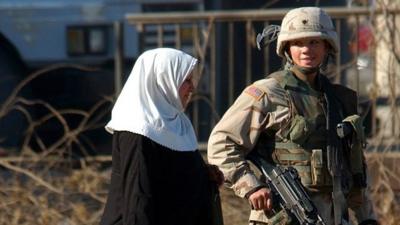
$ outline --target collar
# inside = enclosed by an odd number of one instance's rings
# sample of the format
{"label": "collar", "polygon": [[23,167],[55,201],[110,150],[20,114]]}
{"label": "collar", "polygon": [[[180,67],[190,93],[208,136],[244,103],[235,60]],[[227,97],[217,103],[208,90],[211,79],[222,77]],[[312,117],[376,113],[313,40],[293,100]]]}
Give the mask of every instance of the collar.
{"label": "collar", "polygon": [[[299,72],[292,69],[291,70],[287,70],[287,72],[282,81],[282,85],[284,89],[288,90],[292,90],[304,93],[305,94],[316,96],[320,96],[322,93],[319,91],[314,89],[306,82],[298,78],[297,78],[295,74]],[[322,75],[318,73],[316,79],[320,79],[318,77]]]}

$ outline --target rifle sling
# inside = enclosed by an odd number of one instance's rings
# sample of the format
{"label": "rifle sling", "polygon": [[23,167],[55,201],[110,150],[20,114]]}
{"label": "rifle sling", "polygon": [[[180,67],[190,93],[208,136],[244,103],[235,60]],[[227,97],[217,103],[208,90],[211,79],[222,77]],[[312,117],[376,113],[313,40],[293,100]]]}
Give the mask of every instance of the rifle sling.
{"label": "rifle sling", "polygon": [[328,131],[327,150],[328,164],[328,168],[332,176],[333,188],[332,194],[334,213],[334,221],[335,225],[342,225],[342,221],[343,219],[347,220],[348,216],[347,204],[345,198],[342,188],[342,168],[341,163],[344,163],[343,158],[343,151],[340,139],[339,138],[336,133],[336,125],[341,122],[343,118],[338,111],[338,109],[341,109],[339,102],[335,97],[332,85],[326,77],[320,75],[319,78],[320,86],[323,90],[326,103],[327,114],[326,119],[326,127]]}

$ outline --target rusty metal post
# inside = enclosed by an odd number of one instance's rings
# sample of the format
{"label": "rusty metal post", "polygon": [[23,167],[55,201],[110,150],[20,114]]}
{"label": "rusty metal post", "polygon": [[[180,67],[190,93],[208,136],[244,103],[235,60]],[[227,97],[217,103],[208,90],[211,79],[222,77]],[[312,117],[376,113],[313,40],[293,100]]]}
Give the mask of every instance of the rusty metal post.
{"label": "rusty metal post", "polygon": [[251,29],[251,25],[252,25],[250,20],[247,20],[246,23],[246,86],[250,84],[252,79],[251,74],[251,61],[252,63],[251,54],[252,50],[251,45],[251,39],[252,35],[251,34],[252,30]]}
{"label": "rusty metal post", "polygon": [[[264,66],[263,64],[264,72],[264,77],[268,75],[270,72],[270,64],[269,66],[270,60],[269,54],[270,52],[270,45],[266,46],[263,50],[264,56]],[[267,27],[269,24],[269,22],[264,22],[264,27]]]}
{"label": "rusty metal post", "polygon": [[341,55],[341,47],[340,49],[341,43],[341,23],[340,19],[336,19],[336,29],[338,40],[338,50],[335,59],[336,66],[335,71],[336,69],[336,75],[335,80],[338,84],[340,82],[341,78]]}
{"label": "rusty metal post", "polygon": [[229,22],[228,27],[228,78],[228,83],[229,101],[228,99],[229,105],[233,103],[234,99],[234,82],[235,84],[234,78],[235,80],[234,73],[234,51],[235,53],[234,44],[234,26],[233,22]]}
{"label": "rusty metal post", "polygon": [[115,21],[117,22],[114,22],[114,32],[115,42],[114,63],[114,92],[116,96],[120,93],[122,86],[122,82],[123,68],[124,62],[123,64],[124,58],[124,41],[123,37],[124,35],[123,22],[119,21]]}
{"label": "rusty metal post", "polygon": [[[211,31],[210,42],[210,98],[212,103],[213,109],[219,110],[216,104],[216,77],[216,29],[214,20],[209,22],[212,23],[210,33]],[[211,123],[211,127],[214,127],[216,123],[217,122],[215,118],[212,118]]]}
{"label": "rusty metal post", "polygon": [[[199,106],[199,101],[194,101],[193,104],[192,121],[194,129],[197,135],[199,134],[200,125]],[[192,49],[194,56],[195,57],[199,59],[199,55],[196,50],[196,43],[198,46],[199,41],[198,28],[197,23],[193,23],[192,28],[192,37],[193,43],[192,45],[193,49]],[[199,85],[201,81],[202,69],[201,67],[203,66],[204,62],[201,62],[202,65],[200,65],[196,66],[195,71],[198,75],[200,78],[197,85]],[[181,45],[181,39],[179,36],[179,46]],[[178,43],[178,39],[176,37],[176,39]],[[196,92],[198,92],[198,89],[196,89]],[[179,35],[180,35],[180,29],[179,31]]]}
{"label": "rusty metal post", "polygon": [[163,47],[163,27],[160,23],[157,27],[157,39],[158,47]]}
{"label": "rusty metal post", "polygon": [[181,47],[181,33],[180,24],[175,24],[175,47],[176,49],[180,49]]}
{"label": "rusty metal post", "polygon": [[[377,44],[377,40],[374,39],[374,43],[373,48],[371,54],[372,54],[371,58],[374,60],[372,64],[372,68],[373,76],[372,80],[373,86],[371,98],[371,118],[372,122],[371,127],[371,136],[374,137],[377,135],[377,117],[376,113],[377,109],[377,85],[378,87],[377,80],[377,68],[376,64],[377,60],[377,53],[376,55],[377,49],[376,51]],[[376,24],[376,16],[373,16],[371,22],[373,26]]]}
{"label": "rusty metal post", "polygon": [[360,75],[358,65],[358,60],[360,52],[359,51],[359,37],[358,33],[360,24],[359,18],[360,20],[359,16],[356,15],[356,30],[355,34],[356,46],[356,61],[355,65],[356,73],[356,90],[358,94],[360,91]]}
{"label": "rusty metal post", "polygon": [[[391,68],[390,70],[389,68],[389,76],[393,76],[392,80],[393,79],[390,85],[392,85],[391,90],[392,88],[391,92],[393,93],[392,98],[391,108],[392,114],[392,137],[396,137],[398,134],[398,125],[397,127],[398,122],[397,117],[398,119],[397,110],[398,106],[397,105],[397,92],[396,88],[398,83],[396,77],[396,73],[395,71],[396,67],[395,62],[393,62]],[[393,49],[392,50],[394,55],[396,54],[395,50],[396,42],[396,21],[396,14],[392,13],[390,13],[392,21],[393,26],[390,39],[392,42]],[[396,58],[392,60],[396,61]]]}

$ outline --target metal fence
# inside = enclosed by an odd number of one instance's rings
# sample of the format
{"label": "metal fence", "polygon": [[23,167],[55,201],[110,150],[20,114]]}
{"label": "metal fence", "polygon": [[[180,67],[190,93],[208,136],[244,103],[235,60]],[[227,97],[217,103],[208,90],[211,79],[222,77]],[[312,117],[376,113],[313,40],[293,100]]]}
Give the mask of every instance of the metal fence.
{"label": "metal fence", "polygon": [[[128,14],[125,19],[140,32],[140,44],[142,52],[148,48],[159,47],[174,47],[188,51],[201,60],[201,64],[197,72],[202,74],[202,79],[189,111],[196,131],[199,136],[200,141],[205,141],[212,128],[223,113],[232,103],[245,86],[281,67],[281,61],[275,53],[275,43],[259,52],[256,47],[256,35],[261,32],[264,26],[271,24],[279,25],[288,9],[270,9],[266,10],[214,11],[190,12],[149,13],[143,14]],[[360,24],[367,19],[372,27],[376,23],[375,19],[377,15],[385,15],[395,21],[400,9],[380,10],[371,10],[367,8],[324,8],[332,18],[338,34],[341,48],[331,66],[331,75],[335,82],[346,83],[344,76],[348,70],[352,69],[352,78],[357,84],[351,88],[359,91],[361,86],[360,79],[360,71],[357,67],[357,60],[361,53],[357,43],[351,53],[348,49],[348,43],[358,39]],[[372,116],[371,134],[376,134],[375,111],[378,96],[367,96],[369,101],[368,108],[372,109]],[[373,64],[371,68],[372,82],[376,82],[375,49],[371,49],[369,53]]]}

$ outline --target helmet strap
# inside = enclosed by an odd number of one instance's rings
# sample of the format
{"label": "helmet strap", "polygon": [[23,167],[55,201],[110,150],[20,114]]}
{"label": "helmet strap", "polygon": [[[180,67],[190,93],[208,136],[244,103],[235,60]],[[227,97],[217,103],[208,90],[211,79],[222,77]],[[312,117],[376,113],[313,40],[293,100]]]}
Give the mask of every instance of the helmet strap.
{"label": "helmet strap", "polygon": [[316,67],[309,68],[307,67],[301,67],[297,65],[293,65],[293,68],[297,69],[297,70],[306,75],[313,74],[317,72],[319,72],[320,68],[320,66]]}
{"label": "helmet strap", "polygon": [[320,67],[321,71],[325,71],[327,68],[329,61],[329,57],[334,57],[334,55],[328,52],[328,55],[327,53],[323,60],[319,67]]}
{"label": "helmet strap", "polygon": [[287,51],[285,49],[284,53],[286,61],[286,66],[284,67],[289,67],[293,66],[294,62],[293,64],[293,61]]}
{"label": "helmet strap", "polygon": [[306,67],[301,67],[295,64],[294,63],[287,51],[284,51],[286,62],[285,69],[289,69],[294,68],[298,70],[300,72],[306,75],[311,74],[322,71],[326,69],[328,64],[330,54],[328,52],[324,58],[322,62],[319,66],[310,68]]}
{"label": "helmet strap", "polygon": [[285,69],[289,69],[294,68],[300,72],[306,75],[314,73],[319,71],[320,67],[321,66],[311,68],[301,67],[295,64],[290,56],[287,52],[288,51],[284,51],[285,56],[286,60],[286,62]]}

